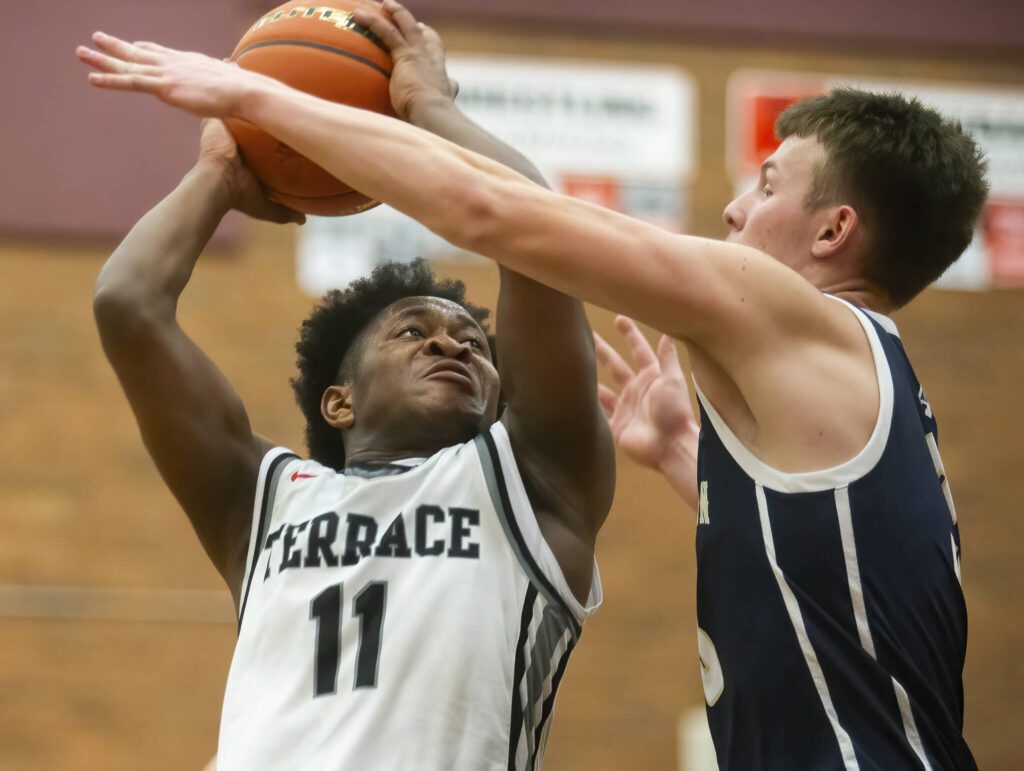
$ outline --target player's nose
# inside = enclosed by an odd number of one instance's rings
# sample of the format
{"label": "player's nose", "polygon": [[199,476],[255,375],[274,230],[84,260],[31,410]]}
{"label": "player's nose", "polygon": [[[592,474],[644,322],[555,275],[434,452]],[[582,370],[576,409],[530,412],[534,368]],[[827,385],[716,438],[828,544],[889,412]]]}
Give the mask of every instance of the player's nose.
{"label": "player's nose", "polygon": [[431,355],[440,356],[445,356],[460,359],[465,358],[469,355],[470,347],[468,343],[459,342],[446,333],[438,333],[427,340],[427,350]]}
{"label": "player's nose", "polygon": [[724,208],[722,217],[724,224],[732,231],[738,231],[742,230],[745,223],[745,213],[741,204],[742,198],[736,198]]}

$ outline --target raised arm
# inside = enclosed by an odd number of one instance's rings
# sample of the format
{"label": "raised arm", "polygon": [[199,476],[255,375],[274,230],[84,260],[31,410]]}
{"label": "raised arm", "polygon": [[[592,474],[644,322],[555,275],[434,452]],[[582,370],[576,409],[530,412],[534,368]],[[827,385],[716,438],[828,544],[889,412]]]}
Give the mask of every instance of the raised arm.
{"label": "raised arm", "polygon": [[189,517],[205,549],[237,598],[259,465],[267,444],[253,435],[243,404],[223,375],[182,330],[176,318],[177,304],[201,253],[225,213],[236,206],[255,216],[279,222],[298,220],[302,216],[266,201],[255,181],[239,161],[233,141],[220,121],[207,121],[203,128],[200,160],[171,194],[140,220],[103,267],[95,286],[94,311],[103,347],[119,379],[135,415],[144,442],[161,475]]}
{"label": "raised arm", "polygon": [[[497,162],[413,126],[379,115],[318,99],[289,88],[279,82],[199,54],[177,52],[149,43],[134,45],[98,34],[94,41],[103,53],[80,47],[79,58],[101,71],[89,76],[98,87],[151,93],[175,106],[198,115],[240,117],[263,128],[365,194],[389,203],[455,244],[495,259],[498,263],[556,289],[632,317],[679,338],[694,342],[730,372],[742,366],[758,366],[777,340],[825,334],[848,321],[806,281],[755,249],[708,239],[676,235],[593,204],[555,194]],[[383,6],[393,12],[402,7],[388,0]]]}
{"label": "raised arm", "polygon": [[[581,302],[503,267],[497,312],[498,364],[507,407],[503,418],[545,536],[559,560],[575,593],[584,601],[589,590],[594,540],[610,508],[614,487],[614,452],[610,434],[595,398],[596,381],[593,338]],[[544,179],[525,157],[475,124],[457,109],[453,101],[458,88],[445,73],[443,44],[434,30],[420,23],[404,8],[385,15],[368,10],[356,13],[355,21],[371,29],[390,49],[395,63],[391,85],[392,102],[397,114],[409,122],[466,149],[511,168],[537,184],[546,186]]]}

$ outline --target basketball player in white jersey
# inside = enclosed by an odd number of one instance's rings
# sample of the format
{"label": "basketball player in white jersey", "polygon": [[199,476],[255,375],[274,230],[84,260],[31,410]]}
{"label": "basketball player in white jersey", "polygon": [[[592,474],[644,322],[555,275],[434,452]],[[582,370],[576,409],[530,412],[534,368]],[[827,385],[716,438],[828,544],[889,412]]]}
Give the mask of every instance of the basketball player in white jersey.
{"label": "basketball player in white jersey", "polygon": [[[601,590],[593,555],[595,539],[613,498],[614,466],[611,437],[594,397],[596,385],[592,339],[581,302],[503,269],[498,307],[500,357],[496,366],[481,310],[466,302],[460,282],[438,282],[424,262],[382,265],[370,276],[328,296],[302,325],[295,393],[307,421],[309,460],[253,434],[240,397],[176,322],[175,305],[219,220],[231,208],[280,223],[302,217],[265,200],[220,121],[204,124],[199,162],[176,189],[136,225],[105,266],[96,285],[95,310],[102,341],[135,414],[146,446],[231,591],[239,614],[239,635],[223,703],[218,769],[374,769],[428,771],[540,768],[555,694],[582,625],[600,602]],[[395,64],[390,88],[396,112],[413,123],[542,180],[526,160],[476,127],[455,109],[439,38],[413,22],[386,31]]]}
{"label": "basketball player in white jersey", "polygon": [[[910,99],[846,89],[799,104],[777,126],[784,143],[764,165],[757,186],[725,209],[726,242],[673,234],[594,205],[552,193],[506,167],[407,125],[313,98],[214,59],[98,36],[99,51],[79,50],[97,87],[143,92],[197,115],[241,118],[258,125],[364,193],[397,207],[451,241],[553,287],[644,322],[687,344],[704,415],[697,461],[699,641],[709,719],[722,769],[972,768],[974,762],[962,736],[962,669],[966,646],[966,613],[960,586],[958,522],[938,452],[934,416],[888,314],[909,302],[965,250],[988,191],[980,152],[960,127]],[[374,30],[389,26],[366,9],[356,17]],[[385,0],[384,8],[396,19],[408,13],[397,2]]]}

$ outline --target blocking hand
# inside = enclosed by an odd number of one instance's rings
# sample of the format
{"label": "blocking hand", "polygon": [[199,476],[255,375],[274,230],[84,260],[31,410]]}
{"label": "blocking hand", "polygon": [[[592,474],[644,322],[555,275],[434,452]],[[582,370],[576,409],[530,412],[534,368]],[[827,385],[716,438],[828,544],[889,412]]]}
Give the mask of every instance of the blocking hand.
{"label": "blocking hand", "polygon": [[236,65],[197,53],[182,52],[148,42],[130,43],[97,31],[92,38],[97,50],[80,45],[75,54],[83,62],[99,71],[89,73],[89,82],[98,88],[151,94],[170,105],[201,117],[223,118],[236,116],[244,95],[255,83],[280,84],[270,78],[244,70]]}
{"label": "blocking hand", "polygon": [[381,10],[362,8],[353,12],[353,20],[372,31],[390,50],[393,66],[390,84],[390,94],[393,108],[398,116],[408,121],[413,111],[432,99],[454,100],[458,90],[457,82],[448,77],[445,66],[445,50],[440,37],[435,30],[420,22],[403,6],[393,0],[385,0]]}
{"label": "blocking hand", "polygon": [[675,444],[694,442],[700,427],[691,406],[688,387],[673,340],[662,334],[656,354],[633,321],[623,316],[617,316],[616,326],[627,342],[636,371],[601,337],[595,333],[596,354],[600,364],[611,376],[622,390],[619,394],[605,385],[599,385],[599,401],[610,424],[615,442],[630,458],[654,470],[666,471],[665,465],[674,457]]}

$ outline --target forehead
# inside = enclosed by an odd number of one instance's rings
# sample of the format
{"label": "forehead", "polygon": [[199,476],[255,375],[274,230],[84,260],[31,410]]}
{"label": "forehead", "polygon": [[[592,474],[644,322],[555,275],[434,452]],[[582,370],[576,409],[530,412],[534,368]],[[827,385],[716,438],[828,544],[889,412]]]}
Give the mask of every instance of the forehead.
{"label": "forehead", "polygon": [[779,172],[788,176],[811,176],[824,158],[824,149],[816,137],[800,137],[792,136],[785,139],[765,163],[766,170],[773,168]]}
{"label": "forehead", "polygon": [[389,305],[380,315],[381,325],[408,319],[419,319],[428,320],[452,327],[460,327],[471,326],[480,330],[479,325],[467,311],[459,304],[443,298],[428,296],[406,297]]}

